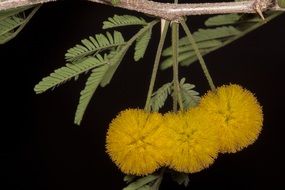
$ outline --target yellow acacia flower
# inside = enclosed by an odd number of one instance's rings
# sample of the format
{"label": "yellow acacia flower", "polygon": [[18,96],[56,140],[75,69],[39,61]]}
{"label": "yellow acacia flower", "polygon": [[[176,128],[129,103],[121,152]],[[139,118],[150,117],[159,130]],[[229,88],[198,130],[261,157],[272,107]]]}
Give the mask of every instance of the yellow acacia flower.
{"label": "yellow acacia flower", "polygon": [[251,144],[256,140],[262,128],[263,118],[262,109],[260,105],[254,95],[249,91],[245,89],[238,85],[226,85],[218,88],[216,92],[210,91],[203,97],[201,99],[199,107],[204,110],[208,113],[209,117],[215,118],[216,123],[213,123],[213,126],[216,126],[220,137],[220,151],[224,153],[226,152],[230,152],[234,153]]}
{"label": "yellow acacia flower", "polygon": [[160,126],[163,120],[161,114],[157,113],[150,113],[143,110],[137,109],[129,109],[121,112],[111,123],[108,132],[107,131],[106,146],[107,152],[111,158],[115,163],[121,170],[123,172],[127,174],[138,175],[144,175],[149,174],[153,172],[165,163],[165,156],[162,154],[166,152],[164,146],[165,139],[164,138],[163,131],[161,131]]}
{"label": "yellow acacia flower", "polygon": [[171,143],[169,151],[168,159],[168,163],[169,167],[179,172],[192,173],[198,172],[212,164],[217,156],[218,155],[219,143],[217,135],[213,129],[211,128],[206,116],[198,107],[196,107],[187,112],[169,113],[165,115],[164,127],[169,130],[169,142]]}

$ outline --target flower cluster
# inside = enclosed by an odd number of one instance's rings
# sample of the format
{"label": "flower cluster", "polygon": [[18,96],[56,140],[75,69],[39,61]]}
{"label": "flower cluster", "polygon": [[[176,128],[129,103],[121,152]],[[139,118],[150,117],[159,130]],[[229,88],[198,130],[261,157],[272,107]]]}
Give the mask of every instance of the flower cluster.
{"label": "flower cluster", "polygon": [[170,113],[163,115],[156,113],[152,113],[137,109],[129,109],[121,112],[111,123],[107,134],[106,143],[107,152],[111,158],[122,171],[127,174],[140,175],[146,175],[152,173],[160,167],[165,166],[180,172],[191,173],[197,172],[211,165],[217,157],[219,152],[223,153],[228,152],[236,152],[251,144],[257,139],[262,127],[263,117],[261,107],[252,93],[237,85],[229,85],[218,88],[215,92],[211,91],[201,98],[200,104],[196,107],[184,112]]}

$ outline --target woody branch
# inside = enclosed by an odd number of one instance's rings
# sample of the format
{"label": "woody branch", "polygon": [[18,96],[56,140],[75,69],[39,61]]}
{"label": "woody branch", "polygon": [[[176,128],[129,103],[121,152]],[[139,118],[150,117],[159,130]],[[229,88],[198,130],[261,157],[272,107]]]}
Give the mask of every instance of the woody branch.
{"label": "woody branch", "polygon": [[[146,0],[120,0],[119,4],[113,5],[110,0],[86,0],[91,2],[113,6],[135,11],[147,14],[168,20],[177,20],[184,16],[195,15],[221,14],[234,13],[254,13],[259,12],[259,13],[270,10],[275,11],[285,11],[285,9],[278,6],[277,0],[255,0],[235,2],[208,3],[194,3],[180,4],[162,3]],[[0,11],[3,10],[31,5],[41,4],[55,1],[59,0],[5,0],[0,3]]]}

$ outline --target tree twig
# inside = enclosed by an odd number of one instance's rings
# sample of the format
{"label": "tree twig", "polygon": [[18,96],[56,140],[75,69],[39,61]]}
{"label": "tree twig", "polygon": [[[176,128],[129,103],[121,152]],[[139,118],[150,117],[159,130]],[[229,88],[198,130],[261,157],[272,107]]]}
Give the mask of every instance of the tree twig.
{"label": "tree twig", "polygon": [[[162,3],[145,0],[121,0],[118,4],[114,5],[110,2],[113,0],[86,0],[92,2],[109,5],[139,12],[162,18],[168,20],[179,20],[181,17],[191,15],[221,14],[234,13],[256,13],[257,9],[256,2],[270,2],[263,6],[259,7],[261,12],[268,10],[279,11],[285,11],[285,9],[278,6],[277,0],[255,0],[235,2],[209,3],[196,3],[178,4]],[[0,11],[29,5],[40,4],[59,0],[7,0],[0,3]]]}
{"label": "tree twig", "polygon": [[28,6],[40,4],[46,3],[54,1],[59,1],[57,0],[2,0],[0,3],[0,11],[16,8]]}

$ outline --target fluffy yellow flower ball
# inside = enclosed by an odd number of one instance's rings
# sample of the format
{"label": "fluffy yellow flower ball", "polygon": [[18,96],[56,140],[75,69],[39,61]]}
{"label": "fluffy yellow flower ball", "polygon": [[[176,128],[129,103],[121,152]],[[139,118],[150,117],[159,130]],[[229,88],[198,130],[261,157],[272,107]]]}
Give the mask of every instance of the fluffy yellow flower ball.
{"label": "fluffy yellow flower ball", "polygon": [[245,89],[238,85],[227,85],[218,88],[216,92],[210,91],[203,97],[201,99],[199,107],[205,111],[205,114],[207,114],[211,117],[215,118],[216,123],[211,124],[217,127],[217,132],[220,138],[220,152],[225,153],[227,152],[232,153],[236,152],[249,145],[253,143],[257,138],[262,128],[263,118],[262,109],[260,105],[254,95],[249,91]]}
{"label": "fluffy yellow flower ball", "polygon": [[163,120],[161,114],[157,113],[150,113],[143,110],[137,109],[129,109],[121,112],[111,123],[108,132],[107,131],[106,146],[107,152],[111,158],[115,163],[121,170],[123,172],[127,174],[138,175],[146,175],[152,173],[162,165],[164,165],[165,161],[164,153],[166,152],[164,144],[166,140],[164,137],[165,136],[163,132],[159,127]]}
{"label": "fluffy yellow flower ball", "polygon": [[169,138],[170,148],[168,151],[168,163],[169,167],[179,172],[192,173],[198,172],[207,167],[213,163],[218,154],[219,144],[218,137],[214,130],[211,127],[211,123],[205,115],[198,107],[192,109],[186,113],[182,112],[174,113],[169,113],[165,115],[164,127],[169,130]]}

